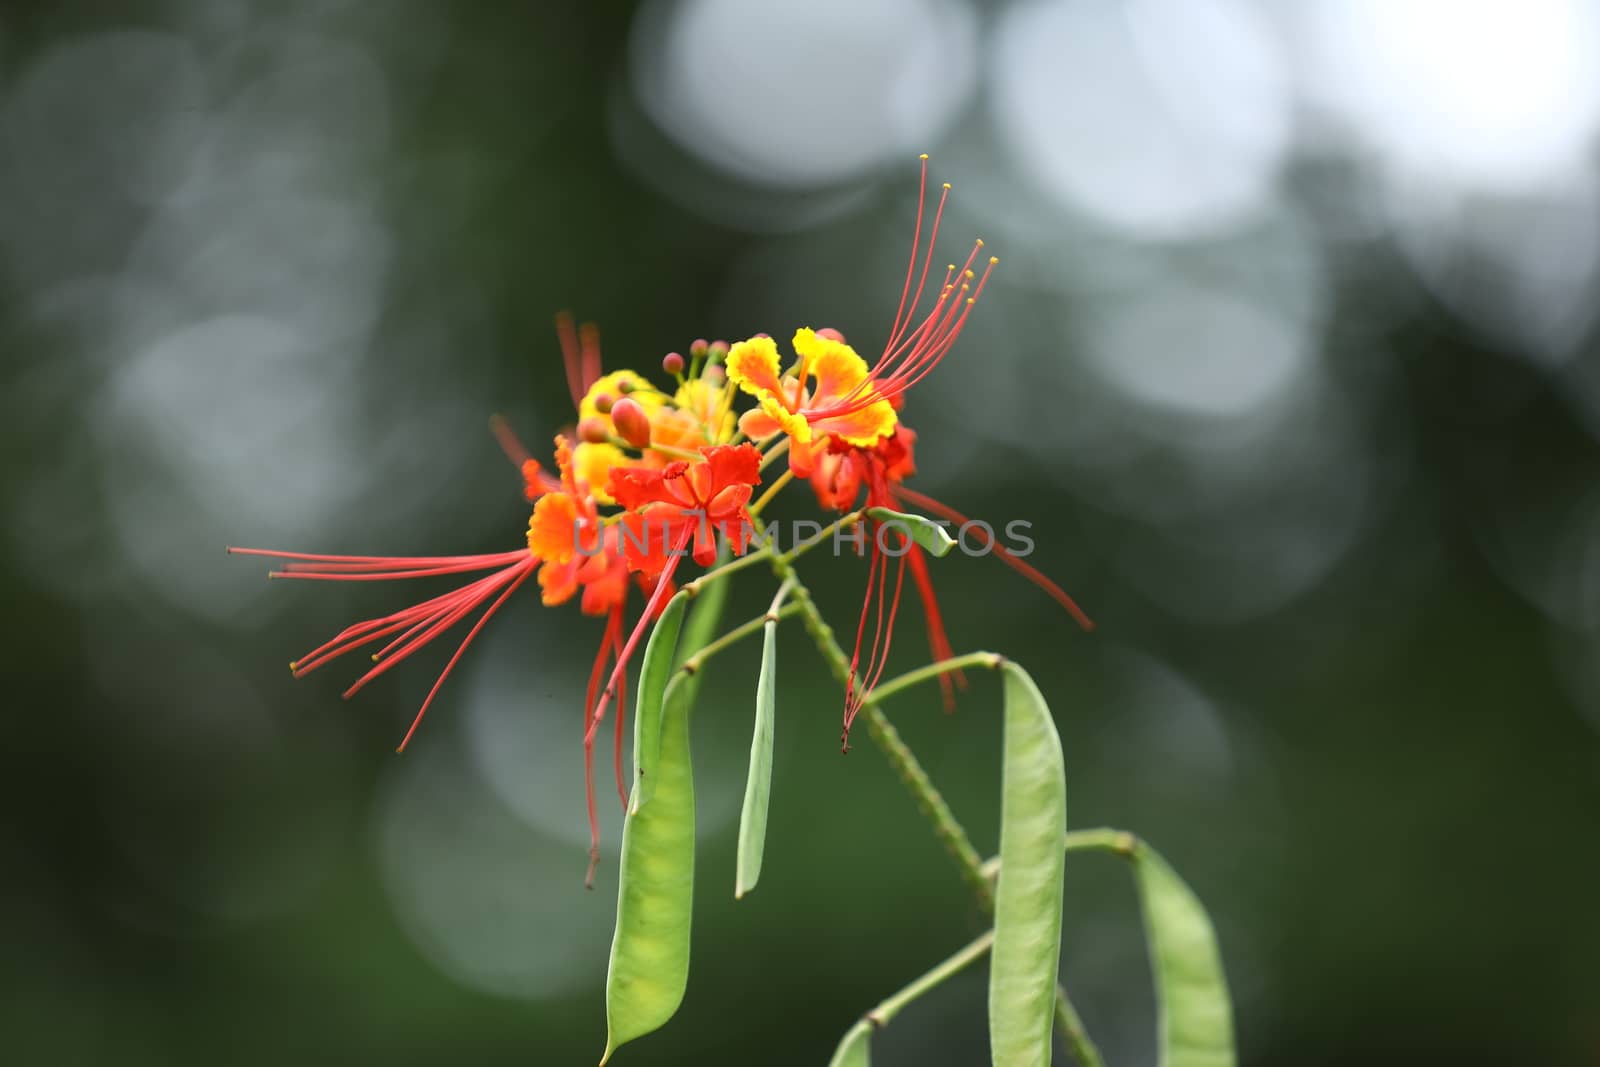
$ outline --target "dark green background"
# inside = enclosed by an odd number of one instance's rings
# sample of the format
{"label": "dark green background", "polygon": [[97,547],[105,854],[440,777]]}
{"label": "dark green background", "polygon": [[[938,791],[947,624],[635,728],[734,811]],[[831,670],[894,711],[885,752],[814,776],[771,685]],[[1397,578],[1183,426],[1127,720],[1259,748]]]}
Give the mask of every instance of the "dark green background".
{"label": "dark green background", "polygon": [[[162,426],[104,421],[122,369],[151,338],[119,331],[104,291],[74,284],[139,270],[140,235],[177,171],[153,169],[134,196],[119,178],[162,133],[118,118],[141,71],[78,64],[82,90],[23,98],[32,63],[95,34],[131,29],[183,35],[213,73],[195,99],[217,105],[281,61],[264,15],[240,5],[101,4],[0,7],[0,100],[11,99],[0,180],[8,223],[0,305],[8,553],[0,554],[7,714],[0,750],[0,1058],[20,1064],[591,1063],[605,1041],[601,987],[616,866],[585,894],[582,846],[519,821],[482,783],[466,729],[474,686],[457,678],[404,758],[391,751],[432,677],[421,660],[341,705],[343,663],[296,685],[281,665],[349,621],[407,603],[403,589],[261,585],[261,567],[222,555],[224,542],[338,552],[466,552],[515,546],[527,511],[483,421],[500,410],[536,445],[571,416],[549,320],[563,306],[603,324],[608,365],[645,368],[692,338],[835,323],[870,351],[891,311],[898,279],[881,271],[910,221],[910,161],[833,192],[857,197],[822,223],[754,234],[686,210],[646,177],[737,190],[630,112],[624,59],[633,12],[622,5],[299,5],[303,32],[363,48],[388,85],[383,148],[366,152],[338,122],[348,99],[309,78],[275,113],[303,116],[309,139],[285,142],[286,163],[356,153],[345,187],[388,237],[372,323],[359,350],[329,341],[309,365],[354,406],[267,409],[290,436],[329,417],[349,421],[318,463],[350,475],[326,532],[238,524],[170,475],[145,435],[176,425],[186,456],[266,512],[293,512],[318,475],[239,441],[214,415],[275,375],[194,374]],[[1055,387],[1019,411],[912,398],[929,490],[970,513],[1035,523],[1038,565],[1078,595],[1101,629],[1081,635],[1049,600],[992,560],[951,559],[935,573],[957,648],[994,648],[1028,665],[1055,709],[1067,757],[1070,823],[1132,828],[1165,852],[1213,910],[1233,985],[1243,1063],[1591,1063],[1600,1050],[1595,922],[1597,721],[1555,667],[1592,661],[1585,542],[1519,540],[1565,618],[1517,594],[1491,562],[1500,532],[1570,528],[1600,467],[1558,377],[1465,327],[1431,299],[1381,233],[1353,240],[1318,213],[1361,179],[1312,151],[1283,180],[1329,260],[1319,357],[1329,378],[1362,399],[1355,435],[1374,457],[1362,533],[1322,577],[1269,611],[1178,614],[1128,580],[1118,563],[1134,545],[1158,582],[1249,590],[1254,554],[1219,578],[1182,528],[1122,515],[1077,481],[1095,459],[988,433],[991,420],[1074,420],[1093,394]],[[981,929],[957,875],[869,743],[838,756],[839,695],[797,629],[782,636],[776,780],[766,866],[756,894],[732,903],[734,828],[725,819],[702,837],[691,988],[672,1025],[620,1053],[615,1063],[822,1064],[853,1018]],[[1153,1012],[1131,885],[1111,859],[1070,857],[1063,975],[1113,1066],[1153,1061]],[[544,993],[503,997],[444,974],[394,908],[394,867],[462,876],[437,906],[517,917],[502,935],[554,977]],[[1023,379],[1075,353],[1053,323],[1093,308],[1033,252],[1009,260],[950,363]],[[931,689],[895,702],[895,718],[985,852],[997,842],[998,687],[982,677],[947,718]],[[513,714],[570,716],[598,625],[521,596],[473,658],[508,657],[523,672]],[[981,967],[910,1010],[874,1047],[882,1064],[984,1062]],[[717,664],[694,724],[700,766],[726,793],[742,776],[756,663],[753,645]],[[1303,522],[1306,487],[1212,518],[1245,546],[1276,524]],[[806,574],[838,628],[852,626],[863,565],[817,557]],[[123,536],[129,498],[161,511],[172,532],[156,565],[138,566]],[[1193,476],[1153,448],[1119,475],[1136,496]],[[260,261],[337,237],[309,217],[242,253]],[[761,611],[771,584],[756,570],[739,580],[730,621]],[[582,836],[582,795],[555,790],[547,816]],[[958,152],[944,174],[961,187],[977,157],[1005,179],[1003,154]],[[792,257],[819,265],[808,285],[751,267]],[[782,217],[806,198],[749,187],[738,194]],[[895,663],[918,663],[921,624],[908,608]],[[970,115],[949,136],[967,147],[985,136]],[[794,493],[781,514],[811,517],[811,501]],[[327,307],[278,307],[291,324]],[[1600,360],[1591,335],[1572,365]],[[136,289],[115,310],[144,310]]]}

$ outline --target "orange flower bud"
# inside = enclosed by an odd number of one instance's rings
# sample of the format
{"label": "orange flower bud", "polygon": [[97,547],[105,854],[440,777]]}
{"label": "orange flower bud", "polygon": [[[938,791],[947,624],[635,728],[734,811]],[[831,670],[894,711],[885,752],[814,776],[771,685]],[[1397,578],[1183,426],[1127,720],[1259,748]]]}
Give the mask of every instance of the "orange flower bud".
{"label": "orange flower bud", "polygon": [[629,444],[636,448],[642,449],[649,446],[651,439],[651,427],[648,416],[637,401],[625,397],[616,401],[612,408],[611,418],[618,434]]}
{"label": "orange flower bud", "polygon": [[662,364],[664,372],[670,375],[677,375],[683,372],[685,365],[684,357],[680,353],[670,352],[663,357]]}
{"label": "orange flower bud", "polygon": [[605,420],[597,416],[581,419],[576,431],[580,441],[587,443],[603,443],[609,439],[609,430]]}

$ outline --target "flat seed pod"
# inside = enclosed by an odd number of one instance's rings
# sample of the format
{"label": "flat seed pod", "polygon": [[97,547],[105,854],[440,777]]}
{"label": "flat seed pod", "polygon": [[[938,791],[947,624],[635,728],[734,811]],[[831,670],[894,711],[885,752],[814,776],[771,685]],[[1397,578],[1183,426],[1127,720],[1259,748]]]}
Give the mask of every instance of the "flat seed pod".
{"label": "flat seed pod", "polygon": [[674,665],[679,636],[689,595],[681,591],[668,600],[648,639],[641,664],[636,708],[633,746],[634,782],[630,812],[638,812],[654,793],[661,745],[661,722],[664,693]]}
{"label": "flat seed pod", "polygon": [[619,873],[617,918],[606,988],[608,1038],[602,1065],[620,1045],[661,1027],[677,1010],[687,986],[692,908],[695,840],[695,812],[689,741],[690,706],[681,672],[668,683],[662,711],[655,794],[650,804],[629,815],[624,826]]}
{"label": "flat seed pod", "polygon": [[755,887],[761,871],[769,810],[775,727],[776,617],[770,617],[764,625],[763,652],[756,693],[755,717],[746,787],[740,819],[736,863],[735,898],[740,898]]}
{"label": "flat seed pod", "polygon": [[1162,1067],[1232,1067],[1235,1063],[1231,1000],[1212,923],[1196,895],[1159,854],[1141,842],[1132,854],[1159,1005],[1159,1062]]}
{"label": "flat seed pod", "polygon": [[1060,950],[1066,810],[1063,760],[1058,734],[1047,705],[1028,674],[1012,662],[1003,665],[1005,702],[1000,871],[996,888],[995,921],[988,1004],[992,1058],[995,1067],[1048,1067],[1051,1057],[1051,1040]]}

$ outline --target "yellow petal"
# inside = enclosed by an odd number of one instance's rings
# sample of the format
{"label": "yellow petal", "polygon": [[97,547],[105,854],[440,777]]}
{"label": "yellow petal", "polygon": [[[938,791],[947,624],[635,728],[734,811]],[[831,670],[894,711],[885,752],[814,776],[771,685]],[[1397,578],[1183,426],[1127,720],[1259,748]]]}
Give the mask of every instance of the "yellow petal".
{"label": "yellow petal", "polygon": [[609,470],[614,465],[629,461],[621,449],[609,443],[601,442],[585,442],[579,444],[573,454],[573,471],[577,480],[586,484],[589,492],[601,504],[613,504],[613,500],[606,492]]}
{"label": "yellow petal", "polygon": [[777,395],[780,391],[779,376],[780,362],[775,343],[770,337],[753,337],[748,340],[736,343],[727,355],[725,363],[728,378],[747,393],[758,398]]}

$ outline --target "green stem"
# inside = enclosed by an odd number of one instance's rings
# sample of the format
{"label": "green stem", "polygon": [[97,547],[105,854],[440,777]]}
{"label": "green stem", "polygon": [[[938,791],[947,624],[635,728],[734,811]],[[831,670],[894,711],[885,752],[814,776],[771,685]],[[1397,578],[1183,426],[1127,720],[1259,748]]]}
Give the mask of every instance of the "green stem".
{"label": "green stem", "polygon": [[985,652],[975,652],[949,658],[905,673],[875,687],[871,692],[871,700],[880,703],[904,689],[928,680],[969,667],[982,667],[995,670],[1003,664],[1004,658],[995,653]]}
{"label": "green stem", "polygon": [[857,510],[842,516],[808,540],[792,546],[790,550],[782,555],[785,563],[791,563],[811,549],[828,540],[839,530],[857,524],[862,518],[865,511]]}
{"label": "green stem", "polygon": [[941,963],[865,1014],[864,1018],[876,1029],[884,1028],[904,1006],[960,971],[989,951],[994,939],[994,933],[991,929]]}
{"label": "green stem", "polygon": [[684,583],[681,590],[688,592],[691,598],[696,597],[704,587],[737,571],[764,561],[772,555],[770,548],[762,548],[748,552],[744,555],[724,563],[688,582]]}
{"label": "green stem", "polygon": [[764,471],[769,465],[788,451],[790,444],[790,439],[786,436],[764,454],[758,469]]}
{"label": "green stem", "polygon": [[759,517],[766,505],[794,478],[794,473],[791,469],[785,471],[780,477],[775,480],[755,503],[749,506],[748,510],[752,518]]}
{"label": "green stem", "polygon": [[754,618],[728,631],[719,637],[703,646],[699,651],[687,657],[679,668],[693,673],[701,668],[706,660],[741,640],[760,631],[767,621],[791,616],[799,613],[801,609],[798,604],[786,604],[775,612],[770,612]]}
{"label": "green stem", "polygon": [[[1138,845],[1138,839],[1132,833],[1106,828],[1066,832],[1063,839],[1064,851],[1109,851],[1125,857],[1132,857]],[[1000,859],[997,855],[984,862],[982,869],[986,878],[993,879],[1000,871]]]}

